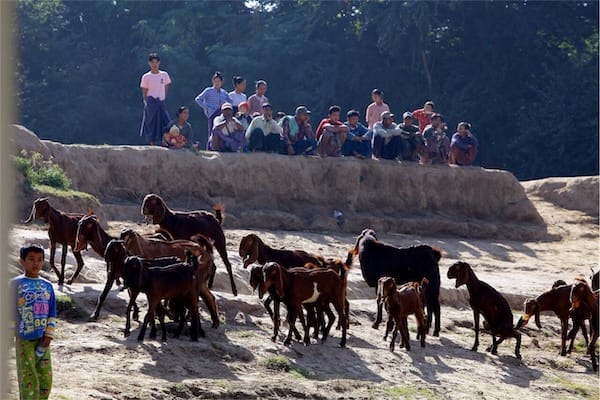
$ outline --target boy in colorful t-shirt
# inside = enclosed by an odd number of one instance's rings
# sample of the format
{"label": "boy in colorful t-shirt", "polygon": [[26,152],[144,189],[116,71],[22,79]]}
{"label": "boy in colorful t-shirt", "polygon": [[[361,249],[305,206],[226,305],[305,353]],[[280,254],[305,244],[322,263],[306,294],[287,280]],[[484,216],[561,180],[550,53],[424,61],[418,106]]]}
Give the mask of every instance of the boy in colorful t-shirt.
{"label": "boy in colorful t-shirt", "polygon": [[17,372],[19,387],[20,399],[48,399],[52,384],[52,369],[49,345],[55,334],[56,324],[56,305],[54,291],[51,283],[39,276],[44,263],[44,249],[40,245],[34,244],[20,248],[19,262],[24,268],[24,274],[12,279],[11,283],[16,301],[15,331]]}

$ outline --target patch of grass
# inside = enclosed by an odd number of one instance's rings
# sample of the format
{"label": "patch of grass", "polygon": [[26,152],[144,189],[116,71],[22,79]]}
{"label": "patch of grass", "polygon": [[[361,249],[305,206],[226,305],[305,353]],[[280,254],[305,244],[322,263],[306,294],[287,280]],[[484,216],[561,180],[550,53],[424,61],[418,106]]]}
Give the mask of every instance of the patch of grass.
{"label": "patch of grass", "polygon": [[[443,398],[440,394],[430,389],[411,386],[393,386],[384,389],[380,395],[387,399],[428,399],[437,400]],[[379,397],[378,395],[373,398]]]}
{"label": "patch of grass", "polygon": [[88,199],[93,201],[98,202],[97,198],[93,195],[88,193],[74,190],[70,189],[65,190],[46,185],[37,185],[32,185],[32,189],[39,193],[43,195],[49,195],[57,197],[72,199]]}
{"label": "patch of grass", "polygon": [[296,365],[292,365],[290,369],[290,375],[291,375],[296,378],[311,379],[315,378],[315,374],[300,367]]}
{"label": "patch of grass", "polygon": [[71,181],[62,168],[50,159],[46,159],[39,153],[35,152],[29,153],[24,150],[22,150],[19,156],[13,156],[12,158],[18,170],[22,172],[28,182],[32,187],[41,185],[48,186],[58,189],[66,190],[70,188]]}
{"label": "patch of grass", "polygon": [[67,320],[79,320],[87,318],[87,313],[80,307],[79,307],[71,297],[65,294],[56,296],[56,303],[57,315],[61,318]]}
{"label": "patch of grass", "polygon": [[273,356],[260,361],[261,364],[268,369],[272,370],[288,372],[290,371],[291,365],[290,361],[286,358],[281,356]]}
{"label": "patch of grass", "polygon": [[600,388],[596,385],[589,385],[583,384],[579,382],[575,382],[569,379],[563,377],[557,376],[552,376],[548,379],[553,383],[559,385],[562,389],[571,393],[586,397],[587,398],[598,398],[600,395]]}

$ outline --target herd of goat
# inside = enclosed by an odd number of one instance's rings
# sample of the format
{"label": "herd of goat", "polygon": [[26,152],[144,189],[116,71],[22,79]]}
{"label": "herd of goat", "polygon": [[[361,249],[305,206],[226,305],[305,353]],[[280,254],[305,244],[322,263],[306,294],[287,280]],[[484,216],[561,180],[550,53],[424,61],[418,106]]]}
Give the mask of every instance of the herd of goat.
{"label": "herd of goat", "polygon": [[[210,314],[213,329],[220,325],[216,300],[211,290],[216,271],[212,248],[217,250],[228,271],[233,296],[237,294],[232,268],[227,256],[225,238],[222,227],[223,209],[217,205],[213,212],[203,211],[181,212],[171,210],[160,196],[148,193],[142,202],[141,213],[161,227],[153,234],[142,235],[130,229],[122,231],[120,237],[111,237],[101,226],[96,215],[66,213],[52,207],[46,197],[34,201],[30,217],[25,222],[41,218],[47,223],[50,242],[50,265],[57,275],[59,285],[63,285],[67,248],[71,246],[78,266],[67,284],[74,283],[84,264],[81,252],[89,246],[107,262],[107,281],[89,320],[96,320],[106,296],[115,282],[128,290],[130,297],[126,314],[125,337],[130,334],[132,308],[134,320],[138,320],[139,312],[135,299],[139,293],[146,293],[149,307],[137,338],[142,342],[149,322],[151,326],[150,338],[156,337],[155,319],[160,320],[162,340],[166,341],[165,315],[178,322],[176,336],[181,333],[186,321],[190,320],[190,338],[195,340],[204,335],[199,318],[199,297],[203,300]],[[384,306],[388,315],[384,339],[392,331],[390,350],[394,351],[397,335],[401,337],[401,347],[410,350],[407,316],[414,315],[418,324],[417,337],[422,348],[434,319],[433,336],[440,336],[440,279],[439,264],[442,254],[440,250],[428,245],[399,248],[380,242],[372,229],[363,229],[345,260],[323,257],[300,250],[273,249],[253,233],[240,240],[239,253],[245,268],[253,264],[250,274],[250,285],[264,301],[264,305],[273,322],[273,342],[278,338],[281,302],[286,306],[289,329],[284,344],[291,344],[292,336],[308,345],[310,341],[310,328],[314,338],[326,339],[336,318],[330,306],[335,309],[342,335],[340,346],[344,348],[349,324],[349,303],[346,296],[348,272],[356,256],[359,261],[363,278],[370,287],[376,288],[377,313],[373,328],[377,328],[382,321]],[[512,311],[506,299],[490,285],[478,279],[470,265],[459,261],[449,267],[447,277],[456,281],[456,288],[466,284],[474,318],[475,341],[471,350],[476,351],[479,344],[479,318],[483,316],[485,329],[491,333],[493,343],[487,350],[496,355],[498,345],[507,338],[516,338],[515,356],[520,359],[521,329],[533,315],[537,326],[541,328],[539,313],[552,310],[561,320],[561,356],[571,351],[576,334],[581,328],[595,372],[598,368],[595,350],[599,327],[598,272],[593,275],[591,287],[584,279],[576,279],[572,285],[558,280],[551,289],[525,302],[523,315],[514,327]],[[63,245],[60,272],[54,262],[57,244]],[[303,338],[295,326],[296,319],[300,320],[304,333]],[[590,337],[588,342],[585,320],[589,320]],[[569,332],[569,318],[574,324]]]}

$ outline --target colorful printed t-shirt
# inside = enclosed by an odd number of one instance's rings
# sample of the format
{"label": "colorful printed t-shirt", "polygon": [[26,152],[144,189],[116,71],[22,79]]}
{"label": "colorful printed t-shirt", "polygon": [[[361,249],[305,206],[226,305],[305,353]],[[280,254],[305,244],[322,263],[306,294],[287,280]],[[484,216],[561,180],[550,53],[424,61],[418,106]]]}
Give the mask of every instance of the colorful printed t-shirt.
{"label": "colorful printed t-shirt", "polygon": [[12,279],[11,283],[16,297],[16,335],[20,338],[26,340],[34,340],[39,339],[45,335],[54,338],[56,326],[56,305],[54,291],[51,283],[43,278],[30,278],[22,275]]}

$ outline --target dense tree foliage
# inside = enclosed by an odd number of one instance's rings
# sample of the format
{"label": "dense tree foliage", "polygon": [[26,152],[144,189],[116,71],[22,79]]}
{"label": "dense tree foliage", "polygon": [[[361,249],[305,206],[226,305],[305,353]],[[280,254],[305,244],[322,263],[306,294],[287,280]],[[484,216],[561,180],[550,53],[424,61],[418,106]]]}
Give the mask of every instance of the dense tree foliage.
{"label": "dense tree foliage", "polygon": [[268,96],[276,109],[290,113],[301,103],[313,109],[313,124],[335,103],[347,110],[354,107],[364,113],[372,88],[379,87],[386,93],[386,101],[396,114],[421,107],[425,100],[434,100],[438,111],[445,115],[451,135],[458,121],[469,120],[481,144],[478,160],[482,166],[509,169],[522,179],[548,176],[598,174],[598,3],[573,1],[553,2],[488,2],[338,1],[187,1],[177,2],[22,0],[18,1],[16,31],[19,52],[16,71],[21,122],[44,138],[68,142],[93,143],[142,143],[138,136],[142,107],[139,78],[147,69],[147,54],[154,50],[161,54],[163,68],[173,79],[166,104],[173,114],[179,105],[189,105],[196,135],[206,138],[205,117],[192,100],[210,81],[210,75],[218,69],[227,77],[239,74],[248,79],[248,96],[253,92],[252,82],[262,78],[269,82]]}

